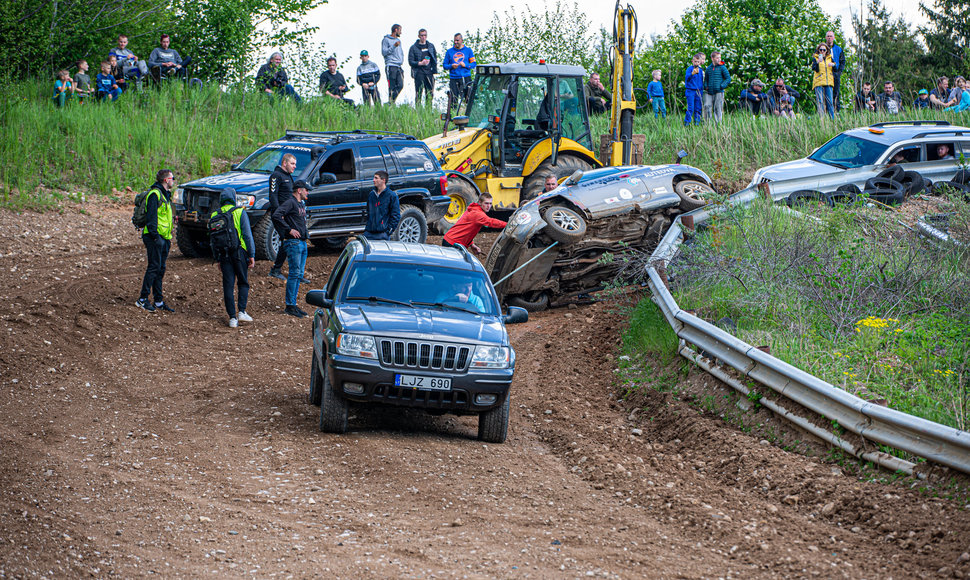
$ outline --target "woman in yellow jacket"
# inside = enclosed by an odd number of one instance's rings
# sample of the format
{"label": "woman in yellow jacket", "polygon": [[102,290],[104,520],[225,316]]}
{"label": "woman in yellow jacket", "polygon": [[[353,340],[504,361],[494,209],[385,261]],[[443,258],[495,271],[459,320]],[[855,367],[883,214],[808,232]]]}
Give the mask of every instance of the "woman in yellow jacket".
{"label": "woman in yellow jacket", "polygon": [[827,112],[830,118],[834,118],[833,92],[834,88],[834,70],[835,65],[826,43],[820,43],[812,57],[811,67],[814,72],[813,87],[816,97],[817,110],[820,117]]}

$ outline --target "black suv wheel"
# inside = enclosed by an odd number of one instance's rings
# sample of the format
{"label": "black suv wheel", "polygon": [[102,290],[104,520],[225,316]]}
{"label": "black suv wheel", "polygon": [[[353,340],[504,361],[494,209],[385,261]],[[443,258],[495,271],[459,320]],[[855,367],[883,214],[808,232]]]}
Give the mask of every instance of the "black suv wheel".
{"label": "black suv wheel", "polygon": [[427,222],[424,213],[418,208],[414,206],[405,204],[400,206],[400,221],[395,235],[393,239],[398,241],[416,243],[423,243],[426,241],[428,230]]}

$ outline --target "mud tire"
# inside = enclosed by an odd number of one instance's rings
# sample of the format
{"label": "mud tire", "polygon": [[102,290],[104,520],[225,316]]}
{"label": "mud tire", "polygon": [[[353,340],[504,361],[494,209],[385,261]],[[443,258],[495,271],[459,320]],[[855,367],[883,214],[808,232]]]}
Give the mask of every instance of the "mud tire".
{"label": "mud tire", "polygon": [[176,243],[181,254],[188,258],[198,258],[209,254],[210,250],[208,244],[201,240],[199,235],[177,224],[176,229]]}
{"label": "mud tire", "polygon": [[507,437],[510,403],[510,395],[507,393],[502,404],[494,409],[484,412],[479,415],[478,429],[478,439],[485,442],[492,443],[504,443]]}
{"label": "mud tire", "polygon": [[275,229],[272,220],[272,216],[267,212],[257,223],[252,229],[255,245],[255,258],[259,260],[275,260],[278,253],[282,245],[282,241]]}
{"label": "mud tire", "polygon": [[443,236],[458,220],[470,204],[478,202],[475,190],[469,183],[460,178],[454,177],[449,177],[448,182],[448,194],[452,201],[445,215],[434,223],[435,229]]}
{"label": "mud tire", "polygon": [[593,169],[593,165],[587,161],[576,156],[561,154],[557,161],[557,165],[553,166],[550,159],[544,160],[529,176],[524,179],[520,195],[520,205],[536,197],[542,193],[547,173],[552,173],[558,181],[570,176],[577,170],[586,171]]}
{"label": "mud tire", "polygon": [[549,307],[550,299],[548,293],[544,291],[540,291],[528,294],[509,296],[505,300],[508,305],[520,307],[525,309],[529,312],[540,312],[545,310]]}
{"label": "mud tire", "polygon": [[323,381],[317,361],[316,353],[312,354],[311,372],[308,399],[310,404],[317,406],[321,406],[321,401]]}
{"label": "mud tire", "polygon": [[345,433],[348,427],[349,405],[347,401],[336,393],[325,368],[321,370],[322,380],[320,414],[320,431],[330,433]]}

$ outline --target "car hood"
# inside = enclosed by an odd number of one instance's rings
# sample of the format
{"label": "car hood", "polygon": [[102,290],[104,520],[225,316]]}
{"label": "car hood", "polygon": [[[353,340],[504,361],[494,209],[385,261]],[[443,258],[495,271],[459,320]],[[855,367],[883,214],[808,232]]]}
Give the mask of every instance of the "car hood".
{"label": "car hood", "polygon": [[416,307],[410,308],[394,305],[372,304],[343,304],[336,308],[337,314],[344,332],[371,334],[377,336],[402,337],[443,342],[486,343],[507,346],[508,342],[506,330],[500,318],[496,316],[482,316],[455,310]]}
{"label": "car hood", "polygon": [[762,168],[757,171],[750,185],[756,185],[766,179],[772,181],[779,181],[809,177],[814,177],[841,172],[845,170],[834,166],[812,160],[807,157]]}
{"label": "car hood", "polygon": [[216,190],[220,190],[228,187],[233,187],[239,193],[252,193],[264,189],[268,189],[269,175],[261,173],[253,173],[241,171],[234,171],[206,177],[179,185],[182,187],[204,188]]}

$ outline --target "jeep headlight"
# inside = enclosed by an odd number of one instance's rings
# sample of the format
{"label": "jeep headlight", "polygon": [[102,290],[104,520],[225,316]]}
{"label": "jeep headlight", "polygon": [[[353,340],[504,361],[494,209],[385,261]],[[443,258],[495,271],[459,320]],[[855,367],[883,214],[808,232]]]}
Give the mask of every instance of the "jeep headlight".
{"label": "jeep headlight", "polygon": [[239,207],[250,208],[254,205],[255,201],[255,197],[250,195],[242,194],[237,193],[236,198],[236,206]]}
{"label": "jeep headlight", "polygon": [[373,337],[364,335],[346,334],[339,334],[336,343],[336,349],[338,353],[342,355],[373,359],[377,359],[377,353],[376,344]]}
{"label": "jeep headlight", "polygon": [[510,360],[510,350],[508,347],[486,346],[477,346],[469,367],[475,369],[491,369],[508,368]]}
{"label": "jeep headlight", "polygon": [[180,187],[177,187],[173,195],[172,202],[174,204],[180,205],[184,204],[184,189]]}

